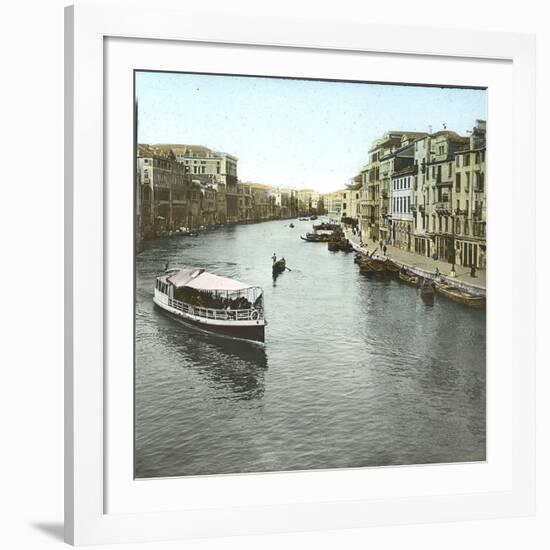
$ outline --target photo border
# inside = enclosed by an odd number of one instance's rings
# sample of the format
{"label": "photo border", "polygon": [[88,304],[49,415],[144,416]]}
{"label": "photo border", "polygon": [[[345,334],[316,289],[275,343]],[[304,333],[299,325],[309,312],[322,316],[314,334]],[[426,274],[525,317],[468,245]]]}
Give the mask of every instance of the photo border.
{"label": "photo border", "polygon": [[[104,6],[83,2],[66,10],[65,220],[65,533],[67,543],[77,544],[161,540],[212,535],[260,533],[477,518],[533,514],[534,510],[534,438],[535,374],[534,343],[535,314],[534,185],[534,37],[518,34],[435,30],[374,26],[344,20],[336,31],[334,21],[314,19],[299,20],[210,13],[213,23],[206,28],[194,24],[194,18],[205,13],[204,9],[174,5],[172,9],[141,6],[129,19],[125,6]],[[514,162],[514,181],[533,188],[523,204],[522,237],[512,236],[521,246],[521,258],[515,256],[512,268],[515,282],[522,281],[521,287],[515,285],[510,305],[521,324],[514,343],[513,453],[514,489],[506,492],[399,499],[377,499],[368,501],[324,502],[310,504],[228,508],[215,511],[198,510],[149,514],[104,514],[104,437],[109,428],[104,422],[104,397],[103,358],[104,348],[102,306],[107,298],[103,291],[103,253],[109,237],[103,234],[103,127],[104,123],[103,94],[103,38],[109,36],[238,44],[252,44],[291,48],[310,48],[512,60],[514,77],[513,102],[523,108],[514,112],[513,150],[523,163]]]}

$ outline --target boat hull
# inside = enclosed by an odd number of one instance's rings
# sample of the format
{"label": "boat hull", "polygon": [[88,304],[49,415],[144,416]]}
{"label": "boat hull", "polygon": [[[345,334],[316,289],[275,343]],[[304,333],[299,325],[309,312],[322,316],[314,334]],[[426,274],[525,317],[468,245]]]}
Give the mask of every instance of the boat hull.
{"label": "boat hull", "polygon": [[405,274],[406,273],[399,272],[399,280],[407,284],[414,286],[418,286],[418,284],[419,280],[417,276],[413,276]]}
{"label": "boat hull", "polygon": [[265,341],[265,324],[258,320],[255,324],[218,324],[206,323],[199,319],[182,313],[166,306],[158,301],[154,300],[155,307],[166,315],[183,323],[195,329],[222,337],[264,343]]}
{"label": "boat hull", "polygon": [[435,282],[435,288],[438,293],[456,302],[468,307],[480,309],[485,308],[486,302],[485,296],[477,296],[443,284]]}

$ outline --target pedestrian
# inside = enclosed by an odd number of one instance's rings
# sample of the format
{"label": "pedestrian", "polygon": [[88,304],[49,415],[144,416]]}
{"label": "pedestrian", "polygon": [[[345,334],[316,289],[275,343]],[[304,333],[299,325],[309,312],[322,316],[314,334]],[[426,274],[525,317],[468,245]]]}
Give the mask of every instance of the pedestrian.
{"label": "pedestrian", "polygon": [[273,263],[276,263],[277,259],[276,253],[274,252],[272,257]]}
{"label": "pedestrian", "polygon": [[455,265],[453,262],[450,273],[450,277],[456,277]]}
{"label": "pedestrian", "polygon": [[387,248],[385,244],[383,247],[383,252],[385,257],[386,255]]}
{"label": "pedestrian", "polygon": [[476,269],[475,265],[472,265],[471,267],[470,276],[473,278],[477,277],[476,276]]}

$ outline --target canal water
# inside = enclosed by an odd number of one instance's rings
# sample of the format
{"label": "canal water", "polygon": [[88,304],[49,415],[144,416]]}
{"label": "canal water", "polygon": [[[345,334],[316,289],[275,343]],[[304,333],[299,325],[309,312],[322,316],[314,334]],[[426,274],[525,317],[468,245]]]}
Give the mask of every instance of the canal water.
{"label": "canal water", "polygon": [[[328,252],[326,244],[303,242],[298,236],[311,229],[311,222],[294,221],[295,229],[285,220],[207,230],[197,238],[175,237],[147,243],[144,251],[138,255],[136,272],[135,451],[135,477],[149,477],[476,461],[485,460],[486,373],[485,314],[436,296],[434,307],[425,305],[414,288],[395,281],[373,280],[360,275],[352,254]],[[209,335],[189,328],[153,308],[152,297],[155,277],[168,260],[171,266],[196,266],[264,288],[267,321],[265,347]],[[286,257],[289,270],[273,282],[271,271],[272,253]]]}

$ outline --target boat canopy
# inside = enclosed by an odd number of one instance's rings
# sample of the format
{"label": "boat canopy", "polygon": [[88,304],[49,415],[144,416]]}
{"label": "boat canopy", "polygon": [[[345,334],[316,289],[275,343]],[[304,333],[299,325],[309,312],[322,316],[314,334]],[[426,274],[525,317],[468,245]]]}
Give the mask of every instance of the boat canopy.
{"label": "boat canopy", "polygon": [[202,291],[238,291],[252,288],[251,285],[229,278],[220,276],[206,272],[201,269],[182,269],[172,275],[167,280],[177,288],[187,287]]}

